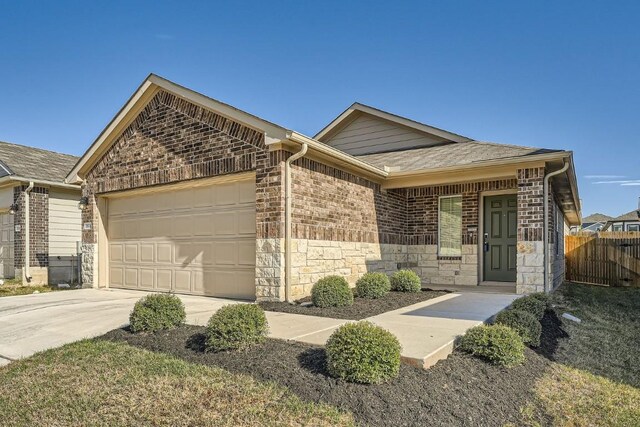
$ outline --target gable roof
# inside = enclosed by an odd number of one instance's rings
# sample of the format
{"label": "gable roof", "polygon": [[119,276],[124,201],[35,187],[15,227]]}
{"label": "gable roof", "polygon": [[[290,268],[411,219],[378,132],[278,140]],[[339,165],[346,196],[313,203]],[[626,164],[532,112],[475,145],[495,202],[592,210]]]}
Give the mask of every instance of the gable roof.
{"label": "gable roof", "polygon": [[315,139],[326,143],[330,138],[357,118],[364,114],[378,118],[402,126],[415,130],[422,133],[440,138],[443,140],[453,142],[465,142],[473,140],[458,134],[441,129],[422,123],[363,104],[356,102],[349,107],[338,116],[314,136]]}
{"label": "gable roof", "polygon": [[449,144],[399,151],[362,155],[357,157],[373,165],[391,172],[406,172],[465,165],[486,161],[499,160],[512,160],[529,156],[554,153],[563,153],[563,150],[553,150],[476,141],[472,141],[459,144]]}
{"label": "gable roof", "polygon": [[135,118],[158,91],[165,90],[206,109],[213,110],[217,113],[259,131],[264,132],[267,143],[271,141],[278,141],[286,138],[287,129],[227,104],[206,96],[151,73],[142,83],[121,109],[112,119],[84,154],[70,170],[66,178],[66,182],[79,182],[81,173],[91,167],[112,144],[115,140]]}
{"label": "gable roof", "polygon": [[608,222],[630,221],[640,221],[640,217],[638,211],[639,210],[633,210],[631,211],[614,218],[611,218]]}
{"label": "gable roof", "polygon": [[0,141],[0,176],[12,176],[40,181],[48,181],[54,183],[63,183],[67,174],[78,160],[78,157],[37,148]]}
{"label": "gable roof", "polygon": [[613,217],[603,214],[599,213],[595,213],[583,218],[583,223],[588,223],[586,224],[599,222],[603,223],[613,219]]}

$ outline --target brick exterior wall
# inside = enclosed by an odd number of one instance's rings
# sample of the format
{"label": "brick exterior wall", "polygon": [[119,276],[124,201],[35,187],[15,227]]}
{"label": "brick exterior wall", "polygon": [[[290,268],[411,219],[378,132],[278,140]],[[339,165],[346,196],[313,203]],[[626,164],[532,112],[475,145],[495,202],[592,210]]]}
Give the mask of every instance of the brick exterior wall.
{"label": "brick exterior wall", "polygon": [[376,243],[400,244],[404,243],[405,226],[407,217],[406,202],[406,193],[404,189],[382,192],[379,184],[355,175],[305,158],[296,161],[292,168],[292,237],[302,239]]}
{"label": "brick exterior wall", "polygon": [[546,169],[542,168],[520,169],[518,171],[518,241],[543,241],[543,236],[544,219],[543,216],[543,181]]}
{"label": "brick exterior wall", "polygon": [[[30,193],[30,262],[30,266],[47,268],[48,264],[48,249],[49,239],[48,220],[49,192],[48,188],[38,187],[34,187]],[[14,226],[18,225],[22,231],[14,233],[14,261],[16,268],[22,268],[25,264],[24,256],[25,220],[25,201],[24,192],[26,186],[14,187],[14,201],[18,206],[18,210],[14,218]]]}

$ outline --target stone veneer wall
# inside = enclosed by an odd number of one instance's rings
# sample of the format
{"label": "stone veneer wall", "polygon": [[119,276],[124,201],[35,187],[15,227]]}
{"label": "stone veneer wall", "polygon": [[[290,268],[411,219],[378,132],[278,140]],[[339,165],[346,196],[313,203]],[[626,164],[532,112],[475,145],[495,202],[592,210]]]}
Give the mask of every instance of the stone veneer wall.
{"label": "stone veneer wall", "polygon": [[[105,193],[249,171],[256,171],[256,228],[258,241],[281,238],[283,234],[283,218],[284,202],[281,178],[285,153],[281,151],[269,152],[265,145],[263,133],[234,122],[229,119],[190,103],[168,92],[160,90],[86,175],[82,195],[88,197],[89,204],[82,214],[82,223],[92,223],[92,229],[83,229],[83,286],[97,286],[97,266],[98,254],[97,239],[99,216],[96,203],[98,196]],[[261,265],[260,261],[268,257],[257,257],[257,271],[266,271],[271,277],[256,277],[257,294],[262,297],[278,297],[280,284],[273,270],[273,259],[266,265]],[[277,251],[272,258],[278,259],[281,248],[276,245],[260,245],[261,249]]]}
{"label": "stone veneer wall", "polygon": [[[48,258],[49,241],[48,224],[49,192],[48,188],[35,186],[29,194],[30,210],[29,214],[30,226],[30,253],[29,259],[30,273],[32,277],[31,284],[48,284]],[[25,231],[25,199],[24,192],[27,186],[23,185],[14,188],[14,203],[18,205],[18,210],[14,218],[14,225],[19,227],[20,231],[14,231],[14,261],[16,278],[23,278],[25,263],[24,251]]]}

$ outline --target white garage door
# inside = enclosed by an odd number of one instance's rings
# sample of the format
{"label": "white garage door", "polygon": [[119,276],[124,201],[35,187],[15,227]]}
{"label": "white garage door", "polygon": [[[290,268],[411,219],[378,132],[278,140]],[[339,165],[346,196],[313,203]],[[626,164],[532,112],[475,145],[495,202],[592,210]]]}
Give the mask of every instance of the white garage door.
{"label": "white garage door", "polygon": [[15,274],[14,261],[14,245],[13,238],[14,234],[13,225],[13,215],[6,213],[0,214],[0,279],[4,279],[13,278]]}
{"label": "white garage door", "polygon": [[255,299],[255,180],[159,192],[136,196],[112,198],[108,200],[109,278],[110,287],[151,290],[214,296]]}

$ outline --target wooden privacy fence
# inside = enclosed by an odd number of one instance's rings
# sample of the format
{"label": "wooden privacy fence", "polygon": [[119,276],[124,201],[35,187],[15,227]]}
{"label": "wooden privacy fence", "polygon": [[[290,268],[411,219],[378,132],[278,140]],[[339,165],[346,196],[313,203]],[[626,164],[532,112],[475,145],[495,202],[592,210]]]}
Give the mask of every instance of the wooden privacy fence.
{"label": "wooden privacy fence", "polygon": [[602,232],[595,234],[584,234],[565,236],[566,278],[569,281],[616,286],[640,286],[640,232]]}

